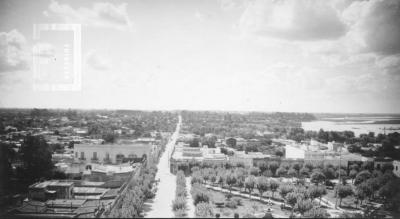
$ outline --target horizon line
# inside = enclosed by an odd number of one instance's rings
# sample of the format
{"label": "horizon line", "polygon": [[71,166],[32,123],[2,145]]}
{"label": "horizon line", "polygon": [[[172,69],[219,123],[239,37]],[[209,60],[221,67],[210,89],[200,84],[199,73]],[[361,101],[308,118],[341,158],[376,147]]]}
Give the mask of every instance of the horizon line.
{"label": "horizon line", "polygon": [[391,115],[400,115],[400,113],[392,113],[386,112],[388,113],[376,112],[323,112],[301,111],[286,111],[252,110],[226,110],[204,109],[151,109],[129,108],[73,108],[51,107],[0,107],[0,109],[19,109],[23,110],[32,109],[38,109],[61,110],[70,110],[91,111],[89,110],[98,111],[116,111],[120,110],[141,111],[146,111],[150,112],[159,111],[169,112],[180,111],[203,112],[218,112],[239,113],[297,113],[320,114],[368,114]]}

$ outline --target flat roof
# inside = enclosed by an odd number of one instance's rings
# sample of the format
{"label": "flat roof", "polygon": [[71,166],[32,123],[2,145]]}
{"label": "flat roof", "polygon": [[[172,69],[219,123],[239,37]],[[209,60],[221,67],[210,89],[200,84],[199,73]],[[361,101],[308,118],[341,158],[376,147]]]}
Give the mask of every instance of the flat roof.
{"label": "flat roof", "polygon": [[98,182],[86,181],[82,181],[81,184],[81,186],[100,186],[104,185],[104,182]]}
{"label": "flat roof", "polygon": [[73,185],[75,183],[73,182],[62,181],[54,180],[48,180],[50,181],[39,182],[34,184],[29,187],[32,188],[45,188],[49,186],[63,186],[68,187]]}
{"label": "flat roof", "polygon": [[90,171],[94,172],[109,173],[107,172],[120,173],[128,173],[134,171],[135,168],[129,165],[130,166],[122,165],[94,165],[96,166],[92,166],[92,170]]}
{"label": "flat roof", "polygon": [[100,194],[104,193],[108,191],[109,190],[104,188],[90,187],[74,187],[73,190],[74,193],[92,194]]}
{"label": "flat roof", "polygon": [[86,200],[72,199],[54,199],[56,200],[52,200],[46,201],[46,206],[53,207],[70,207],[72,206],[74,208],[80,207],[82,205],[86,202]]}

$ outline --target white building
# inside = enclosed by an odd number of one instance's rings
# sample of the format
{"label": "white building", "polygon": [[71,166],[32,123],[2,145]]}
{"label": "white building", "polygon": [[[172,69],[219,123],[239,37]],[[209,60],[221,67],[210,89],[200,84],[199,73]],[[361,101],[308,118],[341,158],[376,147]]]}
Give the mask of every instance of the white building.
{"label": "white building", "polygon": [[187,161],[191,160],[202,161],[223,162],[227,161],[227,155],[226,155],[222,153],[221,152],[220,148],[216,147],[217,148],[208,148],[207,146],[199,147],[189,147],[189,145],[181,142],[179,142],[175,147],[175,149],[173,153],[172,158],[177,161]]}
{"label": "white building", "polygon": [[74,145],[74,159],[77,161],[83,161],[87,163],[114,163],[121,163],[124,158],[138,158],[143,157],[143,155],[149,156],[156,149],[156,145],[143,143],[134,143],[132,144],[78,144]]}
{"label": "white building", "polygon": [[285,152],[286,156],[284,156],[288,159],[304,159],[305,155],[305,151],[300,148],[294,146],[288,145],[286,145],[285,148]]}

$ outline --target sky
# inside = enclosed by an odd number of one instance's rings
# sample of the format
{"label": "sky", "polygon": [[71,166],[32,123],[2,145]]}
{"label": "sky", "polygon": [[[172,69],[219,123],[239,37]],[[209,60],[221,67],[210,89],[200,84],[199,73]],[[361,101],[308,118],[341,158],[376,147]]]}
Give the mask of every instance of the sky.
{"label": "sky", "polygon": [[[45,0],[1,0],[0,5],[0,107],[135,109],[152,110],[214,110],[355,113],[400,113],[400,1],[396,0],[260,0],[233,1],[227,0],[135,0],[131,1]],[[44,24],[59,26],[73,24],[81,30],[45,30],[36,35],[38,27]],[[77,87],[67,87],[72,83],[78,83]]]}

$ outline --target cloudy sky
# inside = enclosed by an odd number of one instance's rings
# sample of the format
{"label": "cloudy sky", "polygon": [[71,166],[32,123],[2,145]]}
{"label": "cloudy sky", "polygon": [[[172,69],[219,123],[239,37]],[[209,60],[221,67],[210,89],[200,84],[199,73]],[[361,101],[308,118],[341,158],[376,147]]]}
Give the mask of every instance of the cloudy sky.
{"label": "cloudy sky", "polygon": [[[350,112],[400,113],[400,0],[377,0],[359,1],[341,0],[323,1],[319,0],[231,1],[204,0],[200,1],[186,0],[85,1],[41,0],[36,1],[14,0],[1,0],[0,5],[0,107],[106,108],[149,109],[249,110],[266,111]],[[68,67],[75,73],[74,63],[66,67],[65,52],[74,54],[72,32],[48,31],[40,35],[40,39],[34,38],[34,26],[40,24],[81,24],[80,74],[81,86],[79,90],[42,90],[34,87],[39,83],[71,83],[71,78],[64,78],[63,73]]]}

